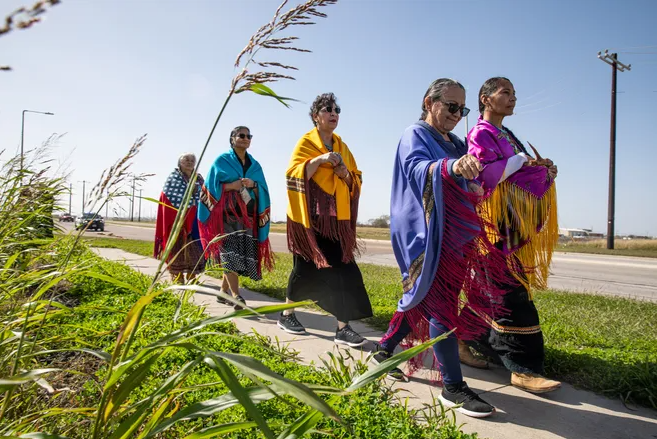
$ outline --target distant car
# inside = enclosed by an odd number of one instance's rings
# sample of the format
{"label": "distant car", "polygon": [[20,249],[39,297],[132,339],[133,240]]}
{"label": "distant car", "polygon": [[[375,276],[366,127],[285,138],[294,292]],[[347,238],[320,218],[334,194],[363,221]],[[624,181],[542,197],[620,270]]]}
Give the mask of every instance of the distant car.
{"label": "distant car", "polygon": [[63,213],[65,214],[60,215],[59,220],[61,222],[74,222],[74,220],[75,220],[73,216],[67,213]]}
{"label": "distant car", "polygon": [[104,219],[99,215],[91,213],[85,213],[75,219],[75,226],[76,230],[85,229],[89,230],[104,231]]}

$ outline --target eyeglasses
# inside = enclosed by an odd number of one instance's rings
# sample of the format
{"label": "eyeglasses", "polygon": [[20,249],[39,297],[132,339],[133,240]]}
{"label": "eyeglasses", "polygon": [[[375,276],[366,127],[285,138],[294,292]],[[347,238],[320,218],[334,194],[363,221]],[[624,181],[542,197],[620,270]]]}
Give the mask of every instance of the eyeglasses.
{"label": "eyeglasses", "polygon": [[464,117],[468,115],[470,111],[470,109],[465,106],[466,105],[460,106],[456,103],[450,103],[442,101],[447,106],[448,113],[455,114],[460,111],[461,118],[462,117]]}
{"label": "eyeglasses", "polygon": [[341,109],[340,107],[336,105],[335,107],[329,106],[326,107],[321,110],[328,112],[326,113],[332,113],[334,110],[336,114],[340,114],[341,113]]}
{"label": "eyeglasses", "polygon": [[245,138],[250,140],[254,137],[253,136],[252,134],[247,134],[241,133],[235,136],[238,137],[241,139],[245,139]]}

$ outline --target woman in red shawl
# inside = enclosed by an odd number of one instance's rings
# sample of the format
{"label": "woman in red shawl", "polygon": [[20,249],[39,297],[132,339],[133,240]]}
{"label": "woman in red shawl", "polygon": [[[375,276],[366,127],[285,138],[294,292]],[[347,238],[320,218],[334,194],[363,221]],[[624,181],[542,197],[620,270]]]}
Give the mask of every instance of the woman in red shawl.
{"label": "woman in red shawl", "polygon": [[[170,253],[167,260],[167,267],[173,280],[178,283],[190,282],[205,270],[205,260],[198,227],[197,212],[200,190],[204,180],[199,173],[196,180],[195,186],[185,218],[184,224]],[[177,166],[167,179],[160,197],[157,216],[154,249],[154,257],[158,259],[162,257],[173,228],[174,221],[182,202],[186,189],[196,165],[196,159],[195,154],[187,153],[180,156]]]}

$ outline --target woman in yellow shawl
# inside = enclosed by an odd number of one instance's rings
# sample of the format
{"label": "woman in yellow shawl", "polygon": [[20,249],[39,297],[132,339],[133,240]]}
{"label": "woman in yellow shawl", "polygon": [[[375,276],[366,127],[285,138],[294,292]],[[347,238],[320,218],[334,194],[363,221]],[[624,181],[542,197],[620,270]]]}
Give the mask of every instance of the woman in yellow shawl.
{"label": "woman in yellow shawl", "polygon": [[[357,253],[356,230],[357,215],[362,176],[348,147],[334,131],[338,124],[341,110],[333,93],[326,93],[317,97],[311,107],[310,116],[315,127],[299,140],[293,152],[286,174],[288,199],[287,220],[288,247],[294,258],[294,266],[289,279],[287,293],[287,302],[291,303],[303,300],[313,300],[323,309],[336,317],[338,321],[335,342],[353,347],[363,346],[367,341],[350,327],[349,321],[373,316],[371,306],[360,271],[355,261]],[[297,319],[292,309],[280,315],[278,326],[288,333],[300,334],[305,332],[305,328]]]}

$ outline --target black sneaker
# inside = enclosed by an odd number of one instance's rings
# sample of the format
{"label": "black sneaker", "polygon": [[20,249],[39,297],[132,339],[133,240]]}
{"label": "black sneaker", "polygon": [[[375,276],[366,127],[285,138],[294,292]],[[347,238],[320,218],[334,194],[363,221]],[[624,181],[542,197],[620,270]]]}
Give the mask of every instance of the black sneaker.
{"label": "black sneaker", "polygon": [[340,344],[347,345],[353,348],[362,346],[367,343],[367,340],[356,332],[348,324],[341,329],[336,329],[336,335],[334,341],[336,344]]}
{"label": "black sneaker", "polygon": [[439,399],[445,407],[450,408],[458,406],[455,410],[468,416],[478,418],[482,418],[490,416],[495,412],[495,408],[483,400],[473,391],[468,387],[465,381],[457,385],[445,385],[439,397]]}
{"label": "black sneaker", "polygon": [[[232,303],[228,302],[225,298],[218,296],[217,295],[216,300],[219,304],[226,305],[232,305]],[[231,294],[222,291],[222,293],[229,295]]]}
{"label": "black sneaker", "polygon": [[281,313],[277,323],[278,327],[287,332],[293,334],[302,334],[306,332],[304,326],[299,322],[294,313],[287,315]]}
{"label": "black sneaker", "polygon": [[[374,364],[379,365],[393,356],[392,354],[384,350],[375,353],[371,360]],[[387,376],[388,378],[396,381],[400,381],[404,380],[405,376],[403,372],[400,368],[395,367],[387,372]]]}
{"label": "black sneaker", "polygon": [[[242,303],[245,307],[246,305],[246,303],[244,298],[240,295],[236,296],[238,297],[234,297],[235,300]],[[233,304],[233,307],[235,311],[238,311],[244,309],[243,306],[241,306],[237,304]]]}

